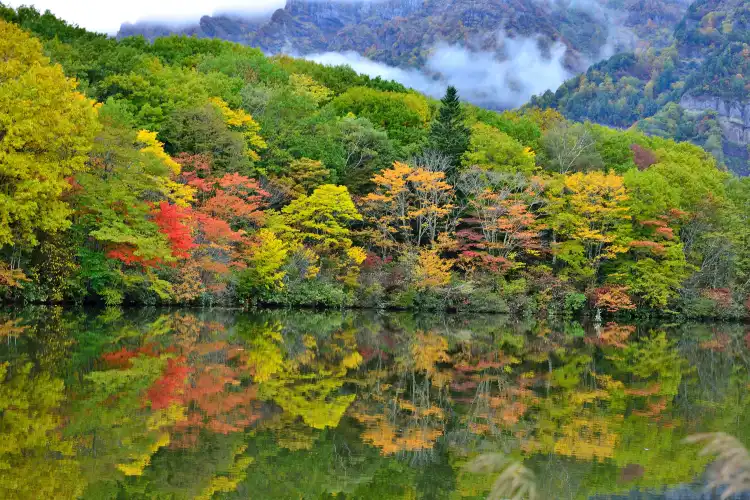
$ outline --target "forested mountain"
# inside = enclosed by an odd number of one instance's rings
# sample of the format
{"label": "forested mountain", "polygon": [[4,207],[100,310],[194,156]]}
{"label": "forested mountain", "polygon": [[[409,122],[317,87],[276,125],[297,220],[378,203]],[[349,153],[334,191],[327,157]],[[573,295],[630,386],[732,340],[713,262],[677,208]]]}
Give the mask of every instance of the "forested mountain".
{"label": "forested mountain", "polygon": [[640,133],[566,121],[557,111],[535,108],[499,113],[464,104],[452,87],[439,102],[394,82],[362,76],[345,66],[332,67],[286,56],[267,57],[259,49],[225,41],[174,36],[148,41],[142,37],[115,39],[87,32],[29,8],[0,9],[0,202],[0,297],[13,301],[163,304],[272,304],[289,306],[401,308],[561,314],[592,310],[611,314],[652,313],[731,317],[746,316],[750,270],[750,180],[731,176],[701,147]]}
{"label": "forested mountain", "polygon": [[217,37],[258,47],[269,53],[291,52],[301,54],[353,51],[389,65],[423,68],[437,44],[455,44],[477,51],[493,51],[503,58],[503,38],[536,38],[547,51],[554,42],[564,43],[566,67],[574,71],[582,71],[592,62],[615,52],[642,47],[659,47],[670,44],[672,30],[688,6],[689,0],[589,0],[583,1],[555,0],[287,0],[286,6],[276,11],[270,19],[247,20],[237,16],[204,16],[198,25],[180,29],[146,23],[123,26],[118,36],[144,35],[149,38],[177,32],[202,37]]}
{"label": "forested mountain", "polygon": [[750,3],[744,0],[697,0],[690,8],[675,30],[673,44],[659,50],[652,49],[620,54],[593,66],[585,73],[568,81],[555,92],[549,92],[532,100],[532,105],[556,108],[572,120],[588,120],[619,127],[628,127],[634,124],[647,133],[683,140],[689,140],[706,148],[733,170],[743,175],[750,174],[750,10]]}

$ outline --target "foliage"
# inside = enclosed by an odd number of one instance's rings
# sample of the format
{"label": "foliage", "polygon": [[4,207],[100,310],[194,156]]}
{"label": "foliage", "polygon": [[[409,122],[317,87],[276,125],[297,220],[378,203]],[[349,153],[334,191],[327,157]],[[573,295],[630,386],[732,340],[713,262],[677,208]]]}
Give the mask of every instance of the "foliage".
{"label": "foliage", "polygon": [[418,246],[436,242],[452,210],[453,187],[445,181],[445,172],[433,172],[420,167],[414,168],[404,163],[395,162],[393,167],[373,177],[373,182],[376,186],[375,192],[368,194],[363,200],[365,212],[377,231],[373,236],[373,242],[384,251],[399,245]]}
{"label": "foliage", "polygon": [[405,94],[390,92],[384,92],[367,88],[360,88],[354,87],[334,99],[331,103],[332,108],[341,116],[352,112],[356,117],[365,118],[388,133],[388,137],[393,141],[397,150],[404,154],[418,151],[427,134],[426,128],[430,118],[430,112],[426,99],[421,95],[414,93]]}
{"label": "foliage", "polygon": [[288,245],[281,240],[271,230],[261,229],[256,235],[246,251],[247,268],[239,274],[239,296],[251,298],[254,292],[262,297],[263,292],[271,291],[283,287],[283,279],[286,273],[282,269],[286,261],[289,250]]}
{"label": "foliage", "polygon": [[324,167],[322,162],[318,160],[312,160],[308,158],[301,158],[290,163],[287,175],[276,179],[275,185],[279,186],[293,198],[303,195],[309,194],[312,190],[321,185],[330,177],[330,171]]}
{"label": "foliage", "polygon": [[528,175],[533,173],[536,168],[535,159],[535,154],[529,147],[525,147],[520,143],[508,135],[492,127],[481,123],[474,125],[468,150],[464,155],[462,161],[465,166],[477,166],[485,170],[494,172],[514,174],[519,172]]}
{"label": "foliage", "polygon": [[441,102],[441,106],[438,114],[431,126],[428,141],[428,148],[436,151],[447,157],[454,167],[458,165],[462,156],[468,150],[471,132],[465,125],[465,118],[460,105],[456,88],[449,85]]}
{"label": "foliage", "polygon": [[160,135],[164,138],[169,150],[175,152],[210,155],[214,166],[219,172],[230,172],[249,173],[251,168],[251,161],[254,156],[253,151],[248,149],[246,140],[241,132],[232,130],[227,124],[219,109],[213,105],[207,104],[199,108],[179,109],[170,114],[161,129]]}
{"label": "foliage", "polygon": [[550,216],[547,222],[550,228],[557,235],[553,244],[553,251],[558,258],[567,264],[570,271],[575,275],[585,279],[594,278],[596,271],[603,261],[614,259],[620,254],[628,250],[620,230],[626,223],[628,217],[627,208],[624,204],[628,197],[622,178],[613,173],[592,172],[586,174],[578,173],[564,177],[563,183],[550,189],[549,204],[546,208]]}
{"label": "foliage", "polygon": [[352,245],[348,224],[362,219],[353,202],[346,187],[327,184],[316,188],[311,195],[302,195],[283,208],[281,214],[284,225],[283,231],[286,238],[293,242],[312,246],[324,252],[342,249],[346,250]]}
{"label": "foliage", "polygon": [[587,126],[580,124],[571,125],[565,122],[560,122],[554,127],[548,130],[543,137],[543,145],[549,160],[549,167],[561,174],[564,174],[601,168],[601,160],[595,147],[595,140]]}
{"label": "foliage", "polygon": [[[258,49],[218,40],[233,21],[206,20],[216,31],[206,38],[182,36],[116,39],[93,34],[30,8],[0,10],[6,59],[0,83],[0,166],[5,203],[0,192],[0,292],[3,301],[168,305],[280,304],[323,307],[366,306],[525,313],[671,313],[739,317],[747,314],[750,270],[748,185],[724,171],[720,156],[735,151],[721,140],[721,115],[709,111],[696,116],[668,103],[684,96],[704,96],[715,82],[721,95],[738,85],[736,75],[722,75],[717,82],[695,79],[680,86],[685,75],[679,43],[696,50],[715,73],[720,69],[712,60],[744,68],[744,10],[725,3],[721,16],[701,5],[686,14],[691,21],[678,28],[678,47],[668,47],[659,33],[660,49],[616,58],[595,66],[560,92],[540,97],[538,106],[500,113],[459,102],[456,90],[449,88],[441,104],[396,83],[359,75],[351,68],[327,66],[285,56],[267,57]],[[610,117],[619,127],[649,117],[627,131],[565,120],[554,104],[569,118],[585,110]],[[414,36],[403,31],[412,18],[392,23],[396,51]],[[573,44],[584,43],[576,24],[562,35]],[[676,21],[677,9],[672,2],[658,12]],[[581,16],[557,8],[562,25]],[[425,55],[405,53],[416,66]],[[141,459],[155,442],[149,441],[137,456]],[[474,28],[464,26],[455,35],[464,36]],[[376,58],[385,48],[366,48]],[[529,19],[551,7],[539,5]]]}
{"label": "foliage", "polygon": [[416,287],[422,289],[429,289],[443,287],[449,284],[451,277],[450,270],[454,264],[449,260],[442,259],[435,250],[425,250],[420,251],[415,271],[414,279]]}
{"label": "foliage", "polygon": [[16,244],[35,245],[37,231],[53,232],[69,228],[70,207],[62,200],[62,194],[70,188],[67,178],[84,169],[84,165],[98,127],[95,109],[92,102],[76,90],[76,81],[66,78],[60,65],[53,65],[43,54],[40,42],[13,24],[0,20],[0,50],[4,55],[4,63],[0,72],[0,188],[0,247]]}

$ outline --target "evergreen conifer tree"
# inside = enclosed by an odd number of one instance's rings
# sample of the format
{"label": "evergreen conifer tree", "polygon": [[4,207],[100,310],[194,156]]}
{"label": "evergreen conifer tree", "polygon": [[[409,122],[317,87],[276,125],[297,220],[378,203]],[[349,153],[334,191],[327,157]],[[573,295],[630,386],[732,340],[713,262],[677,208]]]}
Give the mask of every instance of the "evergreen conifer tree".
{"label": "evergreen conifer tree", "polygon": [[446,156],[454,167],[460,165],[461,157],[469,148],[471,131],[465,124],[465,117],[460,105],[457,91],[455,87],[449,86],[441,102],[441,106],[438,117],[432,124],[429,137],[428,148],[439,152]]}

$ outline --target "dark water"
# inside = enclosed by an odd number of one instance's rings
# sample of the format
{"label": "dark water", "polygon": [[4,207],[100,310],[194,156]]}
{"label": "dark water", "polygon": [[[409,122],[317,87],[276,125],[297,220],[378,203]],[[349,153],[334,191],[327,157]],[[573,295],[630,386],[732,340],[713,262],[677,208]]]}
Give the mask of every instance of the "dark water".
{"label": "dark water", "polygon": [[85,498],[434,499],[486,498],[499,474],[470,473],[465,465],[478,456],[493,452],[531,471],[539,498],[690,498],[710,459],[699,456],[696,446],[682,443],[683,438],[696,432],[725,431],[750,444],[750,337],[742,325],[611,325],[585,329],[575,323],[517,322],[501,316],[444,317],[403,314],[345,313],[128,310],[75,311],[43,308],[2,312],[0,324],[0,498]]}

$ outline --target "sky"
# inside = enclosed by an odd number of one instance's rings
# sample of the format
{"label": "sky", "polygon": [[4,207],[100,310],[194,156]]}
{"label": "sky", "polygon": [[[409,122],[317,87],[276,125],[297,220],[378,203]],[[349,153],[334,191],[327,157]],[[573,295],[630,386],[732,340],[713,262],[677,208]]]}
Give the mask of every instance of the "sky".
{"label": "sky", "polygon": [[255,13],[268,12],[284,6],[285,0],[2,0],[8,5],[15,7],[22,5],[32,5],[41,11],[49,10],[62,19],[92,31],[115,34],[122,23],[128,22],[132,23],[141,20],[169,20],[173,22],[185,22],[196,21],[203,15],[232,11]]}

